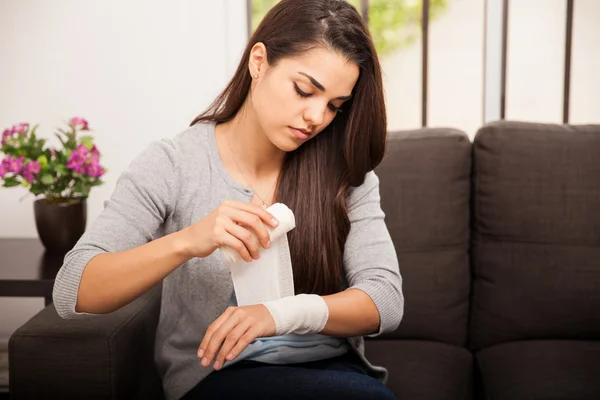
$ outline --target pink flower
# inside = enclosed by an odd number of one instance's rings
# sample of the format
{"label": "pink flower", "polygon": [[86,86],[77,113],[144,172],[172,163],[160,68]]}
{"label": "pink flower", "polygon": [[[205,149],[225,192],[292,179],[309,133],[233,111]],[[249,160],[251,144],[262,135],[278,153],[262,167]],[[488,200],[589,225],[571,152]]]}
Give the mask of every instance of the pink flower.
{"label": "pink flower", "polygon": [[31,183],[35,180],[35,175],[36,175],[40,172],[41,168],[40,164],[36,161],[34,161],[27,163],[23,168],[23,173],[22,171],[23,178],[27,181]]}
{"label": "pink flower", "polygon": [[88,176],[98,178],[105,174],[106,170],[99,163],[100,153],[94,145],[89,151],[84,145],[79,145],[76,150],[72,152],[68,162],[67,167],[80,174],[87,174]]}
{"label": "pink flower", "polygon": [[82,157],[85,158],[88,156],[89,151],[85,145],[81,144],[80,144],[75,151],[76,152]]}
{"label": "pink flower", "polygon": [[96,146],[94,144],[90,151],[94,158],[99,159],[100,155],[100,153]]}
{"label": "pink flower", "polygon": [[71,119],[71,123],[77,130],[77,128],[81,128],[83,130],[88,130],[88,121],[81,117],[74,117]]}
{"label": "pink flower", "polygon": [[7,129],[3,131],[1,140],[0,145],[1,146],[5,145],[8,139],[12,137],[13,132],[12,129]]}
{"label": "pink flower", "polygon": [[92,162],[88,165],[87,169],[87,173],[90,177],[99,178],[105,173],[105,169],[96,161],[98,160],[92,160]]}
{"label": "pink flower", "polygon": [[17,158],[9,154],[6,158],[4,158],[0,164],[0,177],[4,177],[7,173],[20,174],[24,158],[23,156]]}
{"label": "pink flower", "polygon": [[6,174],[10,172],[9,164],[9,160],[7,157],[0,162],[0,178],[3,178]]}
{"label": "pink flower", "polygon": [[86,153],[82,153],[82,151],[78,148],[77,150],[72,152],[70,157],[66,166],[71,169],[78,173],[83,174],[85,173],[85,170],[87,158],[87,148]]}
{"label": "pink flower", "polygon": [[76,172],[81,174],[85,174],[87,172],[86,168],[90,157],[90,154],[87,148],[83,145],[79,145],[76,150],[72,152],[66,167],[72,168]]}
{"label": "pink flower", "polygon": [[9,156],[9,162],[10,172],[11,172],[15,174],[20,174],[23,163],[24,157],[22,156],[17,158]]}
{"label": "pink flower", "polygon": [[12,128],[12,132],[15,133],[22,134],[26,134],[29,127],[29,124],[27,123],[19,123],[21,124],[14,125]]}

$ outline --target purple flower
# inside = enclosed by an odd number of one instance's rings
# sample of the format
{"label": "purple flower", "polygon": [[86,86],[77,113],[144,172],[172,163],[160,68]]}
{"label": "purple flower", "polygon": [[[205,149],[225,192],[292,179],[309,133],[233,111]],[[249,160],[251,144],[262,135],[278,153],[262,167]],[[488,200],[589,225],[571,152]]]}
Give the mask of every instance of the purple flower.
{"label": "purple flower", "polygon": [[9,171],[15,174],[20,174],[23,163],[24,157],[22,156],[17,158],[9,156]]}
{"label": "purple flower", "polygon": [[92,160],[88,166],[87,169],[87,173],[90,177],[99,178],[105,173],[105,169],[99,164],[97,160]]}
{"label": "purple flower", "polygon": [[89,156],[89,152],[87,148],[83,145],[79,145],[77,149],[71,153],[67,166],[72,169],[76,172],[82,174],[86,174],[86,167]]}
{"label": "purple flower", "polygon": [[77,151],[73,151],[75,152],[72,152],[68,162],[66,166],[70,168],[76,172],[81,174],[85,173],[86,159],[86,157],[84,157],[79,153]]}
{"label": "purple flower", "polygon": [[15,133],[22,134],[26,134],[29,127],[29,124],[27,123],[19,123],[21,124],[14,125],[12,128],[12,132]]}
{"label": "purple flower", "polygon": [[80,157],[86,158],[88,155],[89,151],[85,145],[81,144],[80,144],[75,151],[76,152],[82,156]]}
{"label": "purple flower", "polygon": [[79,145],[76,150],[72,152],[68,162],[67,167],[80,174],[86,174],[91,177],[98,178],[105,174],[106,170],[99,163],[100,154],[97,148],[94,146],[89,150],[83,145]]}
{"label": "purple flower", "polygon": [[9,154],[6,158],[4,158],[0,164],[0,177],[4,177],[7,173],[20,174],[24,158],[23,156],[17,158]]}
{"label": "purple flower", "polygon": [[88,121],[81,117],[74,117],[71,119],[71,123],[77,130],[77,128],[81,128],[83,130],[88,130]]}
{"label": "purple flower", "polygon": [[6,174],[10,172],[9,163],[9,158],[4,158],[0,163],[0,178],[3,178]]}
{"label": "purple flower", "polygon": [[36,175],[40,172],[41,168],[40,164],[36,161],[34,161],[27,163],[23,168],[23,173],[22,171],[23,178],[27,181],[31,183],[35,180],[35,175]]}
{"label": "purple flower", "polygon": [[12,129],[7,129],[3,131],[1,140],[0,145],[0,146],[4,146],[9,138],[11,138],[13,133]]}
{"label": "purple flower", "polygon": [[93,146],[90,151],[90,152],[95,159],[99,159],[100,155],[100,153],[96,146],[94,144]]}

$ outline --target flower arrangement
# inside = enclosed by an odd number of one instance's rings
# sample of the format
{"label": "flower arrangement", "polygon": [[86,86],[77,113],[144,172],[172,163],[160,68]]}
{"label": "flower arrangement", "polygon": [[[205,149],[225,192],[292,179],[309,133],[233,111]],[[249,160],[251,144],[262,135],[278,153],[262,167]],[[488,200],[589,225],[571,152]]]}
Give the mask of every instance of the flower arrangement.
{"label": "flower arrangement", "polygon": [[11,187],[22,186],[28,188],[29,192],[36,196],[42,195],[48,203],[68,203],[87,198],[92,187],[103,184],[101,178],[107,170],[100,164],[101,155],[94,143],[93,137],[88,134],[81,136],[81,132],[90,132],[89,125],[86,120],[80,117],[73,117],[67,123],[68,129],[59,129],[55,134],[62,144],[62,149],[46,146],[46,139],[39,138],[36,133],[38,125],[32,127],[27,123],[21,123],[3,131],[0,144],[0,156],[3,152],[5,156],[0,162],[0,182],[3,187]]}

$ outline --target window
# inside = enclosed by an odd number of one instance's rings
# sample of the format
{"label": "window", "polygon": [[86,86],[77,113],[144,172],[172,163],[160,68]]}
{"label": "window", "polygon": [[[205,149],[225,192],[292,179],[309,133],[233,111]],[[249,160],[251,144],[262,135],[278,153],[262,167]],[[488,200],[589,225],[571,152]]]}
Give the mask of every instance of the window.
{"label": "window", "polygon": [[560,123],[562,119],[565,34],[566,9],[564,0],[519,0],[510,3],[508,17],[508,51],[507,56],[506,119],[555,123]]}
{"label": "window", "polygon": [[600,123],[600,76],[598,72],[600,68],[600,26],[598,22],[600,17],[600,2],[596,0],[577,0],[574,8],[573,33],[573,56],[571,72],[572,83],[571,88],[571,102],[569,122],[579,124]]}

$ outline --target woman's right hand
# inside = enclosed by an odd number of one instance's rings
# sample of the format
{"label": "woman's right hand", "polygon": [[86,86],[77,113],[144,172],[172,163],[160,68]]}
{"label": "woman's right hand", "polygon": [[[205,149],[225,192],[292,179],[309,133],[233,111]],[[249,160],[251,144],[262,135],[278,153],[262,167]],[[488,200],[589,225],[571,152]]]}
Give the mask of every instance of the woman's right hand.
{"label": "woman's right hand", "polygon": [[242,259],[248,262],[259,258],[260,245],[264,248],[270,247],[270,236],[264,224],[274,227],[278,226],[278,221],[266,210],[256,204],[233,201],[225,201],[203,219],[183,230],[188,252],[191,257],[206,257],[213,253],[218,247],[227,246],[238,252]]}

